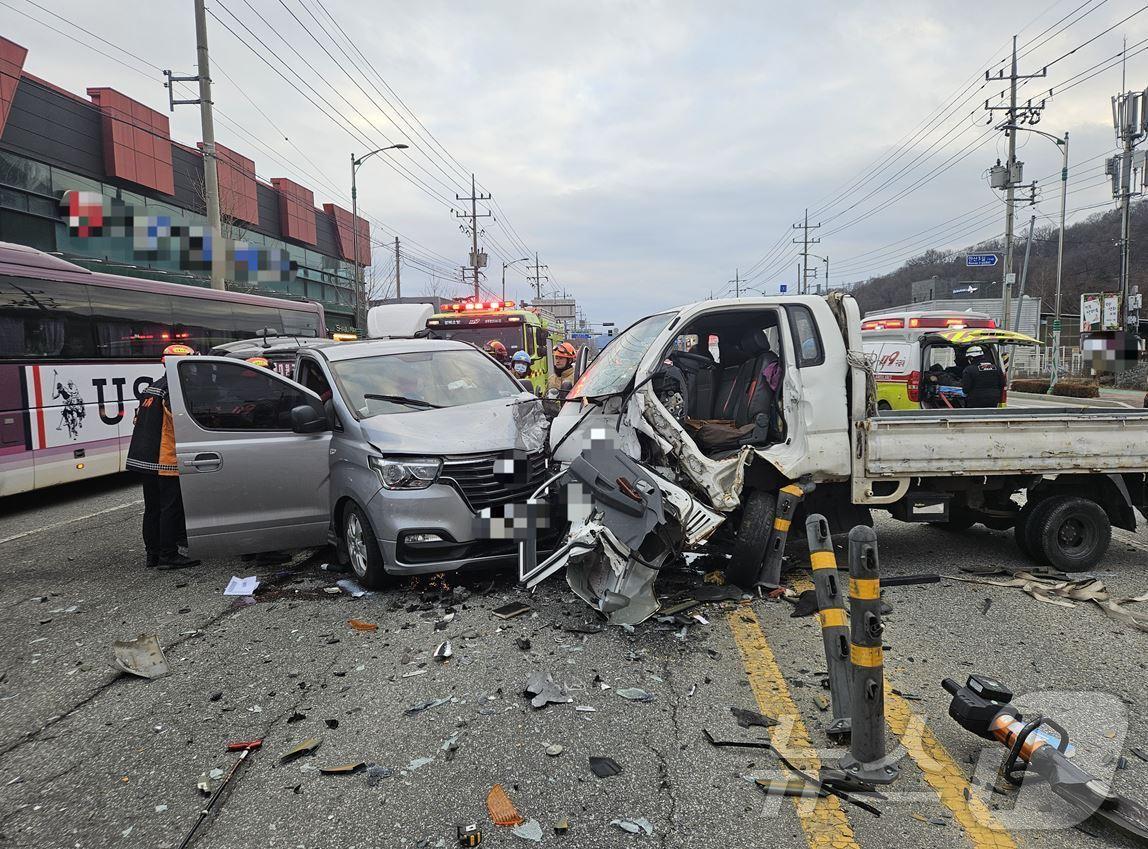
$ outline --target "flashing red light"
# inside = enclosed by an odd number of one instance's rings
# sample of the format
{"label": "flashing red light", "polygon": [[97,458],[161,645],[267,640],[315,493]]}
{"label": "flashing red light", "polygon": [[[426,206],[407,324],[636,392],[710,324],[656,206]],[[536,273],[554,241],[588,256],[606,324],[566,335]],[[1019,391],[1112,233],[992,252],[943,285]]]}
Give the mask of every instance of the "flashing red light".
{"label": "flashing red light", "polygon": [[996,327],[995,320],[988,318],[944,317],[943,316],[931,317],[911,318],[909,324],[910,328],[936,328],[959,329],[967,328],[992,329]]}
{"label": "flashing red light", "polygon": [[880,319],[870,320],[862,322],[862,330],[903,329],[905,325],[904,320],[899,318],[892,319]]}
{"label": "flashing red light", "polygon": [[912,371],[909,376],[906,388],[909,402],[919,403],[921,371]]}

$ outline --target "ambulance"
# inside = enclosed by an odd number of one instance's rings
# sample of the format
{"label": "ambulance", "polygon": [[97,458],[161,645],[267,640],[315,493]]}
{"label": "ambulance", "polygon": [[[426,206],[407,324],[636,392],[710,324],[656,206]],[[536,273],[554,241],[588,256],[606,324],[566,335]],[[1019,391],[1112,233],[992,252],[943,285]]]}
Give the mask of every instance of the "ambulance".
{"label": "ambulance", "polygon": [[961,375],[968,362],[966,351],[973,346],[979,347],[985,356],[1006,371],[1008,366],[999,346],[1040,345],[1039,340],[1025,334],[999,329],[994,319],[985,313],[950,311],[912,311],[901,310],[868,315],[861,323],[864,352],[873,360],[877,387],[878,410],[939,409],[963,407]]}

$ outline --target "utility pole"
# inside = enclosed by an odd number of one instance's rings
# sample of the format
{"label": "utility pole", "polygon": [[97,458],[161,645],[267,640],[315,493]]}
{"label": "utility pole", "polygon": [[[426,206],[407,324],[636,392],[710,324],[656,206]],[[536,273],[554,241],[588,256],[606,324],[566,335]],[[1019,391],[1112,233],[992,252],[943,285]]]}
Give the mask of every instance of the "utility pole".
{"label": "utility pole", "polygon": [[997,111],[1007,111],[1006,121],[997,127],[1004,130],[1008,139],[1008,163],[1002,167],[998,159],[997,167],[990,169],[992,187],[1006,189],[1005,248],[1004,281],[1002,288],[1002,322],[1007,329],[1010,312],[1011,284],[1015,282],[1014,263],[1014,213],[1015,189],[1021,186],[1023,178],[1023,163],[1016,160],[1016,131],[1012,126],[1028,123],[1034,124],[1040,121],[1040,113],[1046,104],[1044,100],[1035,106],[1030,98],[1018,113],[1017,100],[1017,80],[1041,78],[1047,76],[1047,68],[1043,68],[1038,74],[1024,75],[1018,74],[1017,38],[1014,34],[1009,76],[1005,76],[1003,69],[994,78],[989,71],[984,72],[986,81],[996,79],[1009,81],[1009,106],[991,106],[986,99],[985,108],[989,113],[989,123],[994,122],[993,113]]}
{"label": "utility pole", "polygon": [[480,299],[480,269],[486,266],[486,253],[480,254],[478,248],[478,233],[477,218],[490,218],[492,214],[488,211],[479,215],[477,211],[477,202],[491,200],[490,193],[479,195],[476,191],[476,184],[474,175],[472,172],[472,189],[470,197],[463,197],[456,194],[456,200],[469,201],[471,205],[470,214],[455,212],[456,217],[470,219],[469,229],[472,240],[472,248],[469,267],[473,275],[473,286],[474,296],[476,300]]}
{"label": "utility pole", "polygon": [[533,282],[536,294],[536,300],[542,298],[541,284],[543,280],[549,280],[548,275],[541,275],[541,270],[548,269],[548,265],[540,264],[537,252],[535,253],[535,262],[534,266],[535,274],[527,277],[528,281]]}
{"label": "utility pole", "polygon": [[400,242],[397,235],[394,240],[395,260],[396,298],[401,298],[401,273],[400,250]]}
{"label": "utility pole", "polygon": [[[193,0],[195,19],[197,54],[197,74],[193,76],[175,76],[170,69],[162,71],[169,81],[165,84],[169,91],[169,108],[173,113],[175,105],[196,105],[200,107],[204,176],[204,190],[207,222],[211,235],[211,288],[225,291],[226,250],[223,244],[219,196],[217,158],[215,145],[206,16],[204,0]],[[198,82],[199,98],[192,100],[174,100],[174,82]]]}
{"label": "utility pole", "polygon": [[726,282],[734,283],[734,287],[735,299],[740,297],[740,274],[739,269],[735,269],[735,279]]}
{"label": "utility pole", "polygon": [[802,271],[799,280],[798,288],[799,294],[806,294],[808,289],[809,268],[808,264],[810,244],[820,244],[820,238],[809,239],[809,230],[820,228],[821,224],[809,225],[808,211],[806,207],[804,218],[804,222],[792,225],[793,229],[803,229],[803,236],[801,240],[796,239],[792,240],[794,244],[803,244],[803,249],[801,253],[803,258]]}
{"label": "utility pole", "polygon": [[1119,245],[1121,253],[1120,276],[1121,300],[1123,312],[1122,325],[1126,331],[1137,332],[1139,327],[1133,327],[1132,317],[1135,311],[1130,307],[1130,250],[1131,234],[1130,223],[1131,199],[1136,193],[1134,189],[1134,148],[1145,136],[1145,131],[1148,127],[1148,116],[1146,112],[1146,98],[1148,92],[1124,92],[1112,98],[1114,126],[1117,141],[1121,144],[1122,152],[1106,163],[1106,173],[1113,178],[1113,194],[1121,211],[1121,233]]}

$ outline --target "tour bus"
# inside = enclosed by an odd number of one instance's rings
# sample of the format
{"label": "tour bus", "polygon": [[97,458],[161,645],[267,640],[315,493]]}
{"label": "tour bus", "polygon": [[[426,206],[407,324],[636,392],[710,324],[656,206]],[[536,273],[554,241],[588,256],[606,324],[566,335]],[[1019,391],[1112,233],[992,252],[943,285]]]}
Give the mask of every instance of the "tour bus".
{"label": "tour bus", "polygon": [[864,349],[874,360],[879,410],[892,410],[958,407],[963,405],[963,392],[960,388],[960,375],[967,363],[966,350],[974,346],[981,348],[983,354],[1003,369],[1005,364],[999,345],[1040,345],[1039,340],[1021,333],[998,329],[995,320],[985,313],[935,310],[931,311],[909,311],[901,310],[868,315],[863,319],[861,336]]}
{"label": "tour bus", "polygon": [[123,471],[136,408],[142,390],[163,373],[160,358],[165,346],[179,341],[204,354],[217,344],[267,333],[325,337],[324,312],[318,304],[211,290],[205,288],[94,272],[32,248],[0,242],[0,496]]}
{"label": "tour bus", "polygon": [[545,311],[535,308],[520,308],[512,301],[486,301],[464,298],[443,305],[443,311],[433,315],[425,322],[431,338],[459,340],[467,342],[481,349],[493,340],[504,344],[508,357],[520,350],[525,350],[533,358],[530,380],[539,396],[545,393],[552,368],[552,348],[563,341],[563,327]]}

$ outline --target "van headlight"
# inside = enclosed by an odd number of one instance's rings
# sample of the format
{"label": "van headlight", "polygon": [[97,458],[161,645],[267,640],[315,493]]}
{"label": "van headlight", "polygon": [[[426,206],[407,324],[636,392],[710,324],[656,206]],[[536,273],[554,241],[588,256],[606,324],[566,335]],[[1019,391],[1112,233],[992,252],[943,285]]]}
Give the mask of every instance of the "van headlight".
{"label": "van headlight", "polygon": [[414,490],[427,488],[437,479],[442,466],[442,459],[425,457],[392,457],[370,456],[368,459],[369,465],[377,474],[383,487],[392,490]]}

